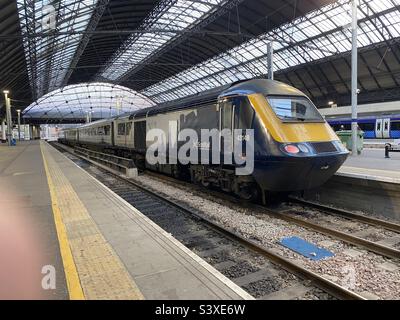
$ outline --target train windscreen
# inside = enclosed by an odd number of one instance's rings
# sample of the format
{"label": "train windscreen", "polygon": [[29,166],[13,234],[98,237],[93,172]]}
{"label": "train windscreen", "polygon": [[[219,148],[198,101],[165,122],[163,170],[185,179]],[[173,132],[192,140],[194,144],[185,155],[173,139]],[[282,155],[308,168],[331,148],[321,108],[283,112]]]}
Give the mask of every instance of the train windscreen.
{"label": "train windscreen", "polygon": [[267,100],[269,104],[280,119],[284,121],[290,121],[313,122],[323,122],[324,120],[320,114],[317,109],[307,98],[303,97],[271,96],[266,96]]}

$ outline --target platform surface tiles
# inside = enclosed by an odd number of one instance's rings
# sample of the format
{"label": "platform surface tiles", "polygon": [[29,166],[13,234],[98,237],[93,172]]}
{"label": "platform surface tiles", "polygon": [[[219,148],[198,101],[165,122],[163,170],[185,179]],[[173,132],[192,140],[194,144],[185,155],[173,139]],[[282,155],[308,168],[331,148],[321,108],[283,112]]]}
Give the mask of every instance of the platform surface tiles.
{"label": "platform surface tiles", "polygon": [[379,149],[365,148],[360,155],[354,156],[349,156],[341,168],[338,170],[337,175],[349,176],[349,177],[395,183],[400,184],[400,153],[390,153],[390,158],[385,158],[385,154],[384,149]]}
{"label": "platform surface tiles", "polygon": [[253,299],[247,293],[189,250],[132,206],[99,182],[46,142],[37,140],[29,142],[20,142],[16,147],[0,146],[0,205],[2,209],[0,228],[0,253],[6,257],[4,267],[5,273],[0,274],[0,281],[6,284],[0,294],[9,298],[64,299]]}

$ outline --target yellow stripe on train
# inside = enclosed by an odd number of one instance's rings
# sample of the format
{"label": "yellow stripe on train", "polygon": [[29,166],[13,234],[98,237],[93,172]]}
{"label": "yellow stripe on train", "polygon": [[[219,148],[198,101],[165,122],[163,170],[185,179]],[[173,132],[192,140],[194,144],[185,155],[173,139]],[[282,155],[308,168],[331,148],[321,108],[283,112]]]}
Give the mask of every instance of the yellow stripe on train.
{"label": "yellow stripe on train", "polygon": [[327,122],[311,123],[289,122],[285,123],[280,120],[270,106],[265,98],[262,94],[250,94],[248,97],[252,105],[266,129],[275,141],[282,143],[297,142],[318,142],[340,140]]}

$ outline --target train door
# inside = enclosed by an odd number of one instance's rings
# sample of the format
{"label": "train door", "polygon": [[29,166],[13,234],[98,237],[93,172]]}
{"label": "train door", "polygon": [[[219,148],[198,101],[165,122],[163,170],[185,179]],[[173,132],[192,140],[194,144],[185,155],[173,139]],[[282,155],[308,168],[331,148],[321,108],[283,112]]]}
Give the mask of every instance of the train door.
{"label": "train door", "polygon": [[243,97],[236,97],[233,104],[234,118],[233,127],[235,131],[234,142],[235,151],[241,152],[241,157],[246,158],[246,145],[250,138],[246,130],[253,128],[253,121],[255,113],[252,107],[249,103],[247,98]]}
{"label": "train door", "polygon": [[133,136],[132,132],[133,128],[132,126],[133,122],[132,121],[128,121],[126,124],[126,131],[125,142],[125,146],[128,148],[133,148]]}
{"label": "train door", "polygon": [[375,130],[375,137],[378,138],[383,138],[383,119],[376,119]]}
{"label": "train door", "polygon": [[145,153],[146,151],[146,120],[142,121],[138,121],[134,123],[134,148],[139,152]]}
{"label": "train door", "polygon": [[386,139],[390,138],[390,118],[385,118],[387,119],[383,119],[383,123],[382,132],[383,138],[387,138]]}
{"label": "train door", "polygon": [[115,146],[115,126],[116,124],[115,123],[117,122],[113,121],[112,121],[110,126],[111,132],[111,145],[114,146]]}
{"label": "train door", "polygon": [[[168,138],[167,144],[168,148],[167,153],[168,157],[171,156],[171,158],[168,158],[168,163],[174,164],[178,163],[178,160],[175,155],[178,149],[178,133],[179,135],[178,128],[179,128],[178,119],[169,119]],[[175,151],[171,151],[170,153],[170,149]]]}
{"label": "train door", "polygon": [[220,123],[219,127],[220,131],[220,151],[222,158],[223,162],[224,158],[229,159],[230,156],[232,160],[233,142],[232,129],[234,113],[233,107],[233,103],[232,99],[226,99],[219,104],[220,110]]}

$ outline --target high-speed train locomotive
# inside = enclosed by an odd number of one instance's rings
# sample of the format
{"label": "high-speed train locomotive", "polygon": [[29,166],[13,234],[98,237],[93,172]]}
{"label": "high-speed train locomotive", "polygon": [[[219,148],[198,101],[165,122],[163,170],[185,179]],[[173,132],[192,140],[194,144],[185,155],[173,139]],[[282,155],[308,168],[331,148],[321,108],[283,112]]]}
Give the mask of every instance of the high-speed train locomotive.
{"label": "high-speed train locomotive", "polygon": [[[286,192],[309,189],[321,185],[335,173],[345,160],[348,154],[347,150],[307,96],[295,88],[281,82],[262,79],[254,79],[228,85],[186,98],[136,111],[127,116],[93,122],[80,127],[66,130],[62,142],[99,150],[134,159],[137,166],[165,173],[176,177],[189,179],[193,182],[216,187],[228,192],[232,192],[245,199],[258,198],[265,200],[271,192]],[[252,129],[254,134],[254,146],[252,150],[254,158],[254,169],[249,175],[236,175],[235,168],[240,165],[235,162],[224,162],[223,141],[219,141],[218,145],[222,160],[219,164],[183,163],[150,164],[146,159],[146,151],[153,142],[145,140],[149,130],[156,128],[163,130],[167,138],[171,130],[171,122],[178,131],[189,128],[199,132],[203,129],[216,129],[220,132],[224,129],[239,130]],[[168,144],[168,138],[163,142]]]}

